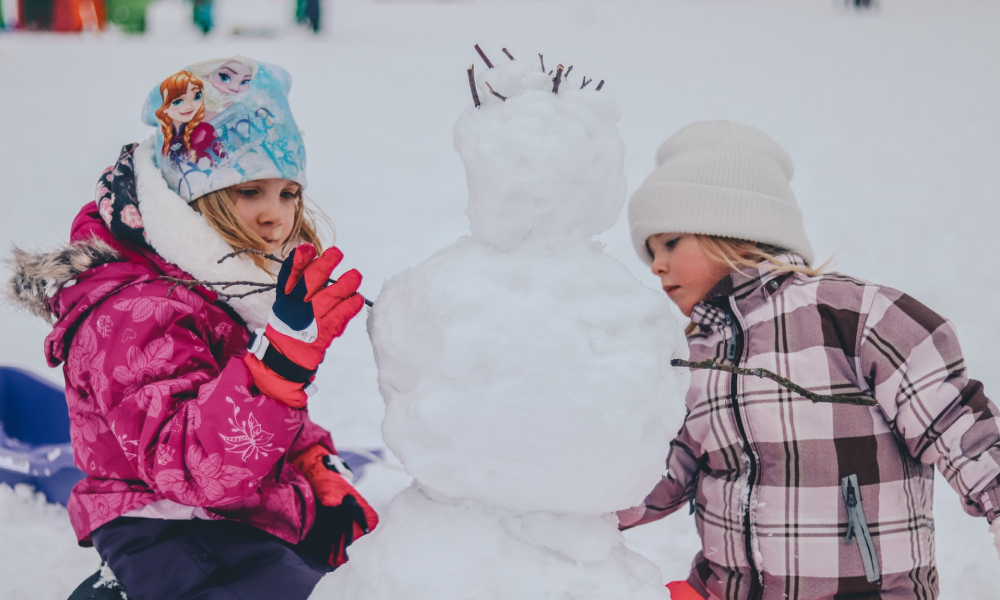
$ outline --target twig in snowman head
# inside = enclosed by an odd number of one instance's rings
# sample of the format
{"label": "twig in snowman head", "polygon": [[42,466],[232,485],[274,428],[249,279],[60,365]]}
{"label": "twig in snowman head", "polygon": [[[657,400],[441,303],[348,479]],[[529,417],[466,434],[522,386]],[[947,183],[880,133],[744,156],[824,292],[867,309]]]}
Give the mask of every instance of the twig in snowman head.
{"label": "twig in snowman head", "polygon": [[566,69],[564,76],[564,79],[568,81],[568,79],[573,68],[573,65],[569,65],[571,66]]}
{"label": "twig in snowman head", "polygon": [[481,104],[476,87],[474,72],[474,65],[470,65],[470,66],[467,70],[470,88],[474,102],[476,108],[480,108]]}
{"label": "twig in snowman head", "polygon": [[541,70],[544,74],[545,72],[544,58],[543,56],[540,52],[538,56],[539,56],[541,64]]}
{"label": "twig in snowman head", "polygon": [[603,88],[605,81],[603,80],[601,80],[595,89],[597,90],[595,91],[601,91],[602,87]]}
{"label": "twig in snowman head", "polygon": [[485,82],[491,94],[500,99],[505,102],[508,98],[499,93],[494,90],[489,82]]}
{"label": "twig in snowman head", "polygon": [[559,64],[556,70],[556,75],[553,79],[553,87],[552,92],[557,95],[562,79],[564,69],[563,65]]}
{"label": "twig in snowman head", "polygon": [[477,43],[474,48],[487,66],[489,70],[495,67]]}
{"label": "twig in snowman head", "polygon": [[508,60],[514,61],[515,59],[507,49],[508,48],[502,48],[502,52],[510,59]]}
{"label": "twig in snowman head", "polygon": [[592,79],[587,79],[584,75],[582,84],[580,87],[581,91],[583,89],[593,81]]}

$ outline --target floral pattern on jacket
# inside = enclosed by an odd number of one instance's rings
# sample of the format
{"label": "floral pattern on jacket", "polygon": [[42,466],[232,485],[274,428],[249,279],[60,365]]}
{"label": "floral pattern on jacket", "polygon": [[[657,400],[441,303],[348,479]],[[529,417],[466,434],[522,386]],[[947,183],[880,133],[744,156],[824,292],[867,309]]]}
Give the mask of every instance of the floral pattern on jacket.
{"label": "floral pattern on jacket", "polygon": [[94,265],[66,284],[47,302],[57,321],[45,344],[49,365],[63,364],[75,462],[88,476],[75,486],[68,505],[71,522],[81,544],[87,546],[92,530],[128,512],[164,499],[186,505],[203,507],[210,517],[245,522],[294,544],[301,540],[312,525],[315,511],[311,486],[290,460],[316,443],[335,450],[329,434],[310,420],[308,414],[256,393],[243,360],[248,334],[244,324],[207,289],[172,288],[161,276],[191,278],[151,250],[113,236],[96,202],[86,205],[73,223],[70,243],[85,244],[96,238],[114,249],[121,261]]}

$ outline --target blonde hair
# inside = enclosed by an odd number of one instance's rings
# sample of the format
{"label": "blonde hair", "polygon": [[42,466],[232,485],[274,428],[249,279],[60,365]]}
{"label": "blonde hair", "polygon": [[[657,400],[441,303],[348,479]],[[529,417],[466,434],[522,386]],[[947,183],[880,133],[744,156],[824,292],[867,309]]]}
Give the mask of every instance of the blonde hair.
{"label": "blonde hair", "polygon": [[695,237],[709,259],[729,267],[735,271],[750,267],[758,268],[777,273],[799,273],[809,276],[816,276],[822,274],[829,265],[829,260],[817,267],[813,267],[808,264],[804,265],[796,265],[780,259],[779,255],[791,252],[779,247],[743,240],[718,236],[696,234]]}
{"label": "blonde hair", "polygon": [[[778,274],[797,273],[809,276],[818,276],[826,271],[831,261],[829,259],[815,268],[809,264],[799,265],[782,260],[779,256],[791,252],[780,247],[739,239],[708,235],[695,234],[694,236],[708,258],[714,262],[728,266],[735,272],[747,268],[756,268]],[[689,335],[698,330],[697,324],[690,322],[684,332]]]}
{"label": "blonde hair", "polygon": [[[234,250],[247,248],[266,252],[270,250],[268,243],[242,221],[234,208],[235,194],[231,187],[209,193],[197,199],[190,204]],[[299,243],[309,243],[315,246],[320,253],[324,250],[318,227],[320,222],[327,226],[332,244],[335,233],[332,222],[318,207],[308,206],[300,188],[293,223],[290,233],[280,249],[280,257],[284,257]],[[257,254],[247,254],[257,266],[268,273],[275,274],[277,263]]]}

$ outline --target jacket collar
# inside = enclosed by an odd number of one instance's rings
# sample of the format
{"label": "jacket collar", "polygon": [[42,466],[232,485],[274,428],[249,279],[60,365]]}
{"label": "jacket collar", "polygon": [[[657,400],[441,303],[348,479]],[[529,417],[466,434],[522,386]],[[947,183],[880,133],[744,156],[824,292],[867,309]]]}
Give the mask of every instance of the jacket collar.
{"label": "jacket collar", "polygon": [[[185,200],[169,189],[154,161],[155,135],[138,146],[134,152],[134,170],[139,211],[142,219],[146,240],[159,256],[200,280],[213,281],[249,281],[274,284],[274,277],[260,269],[246,256],[231,258],[220,264],[216,261],[233,251],[231,248],[205,220],[202,216],[193,210]],[[245,322],[251,331],[265,326],[275,297],[274,290],[226,301]],[[229,290],[235,294],[250,289],[234,286]]]}
{"label": "jacket collar", "polygon": [[[761,266],[744,268],[732,271],[715,285],[708,293],[705,299],[693,307],[691,318],[704,332],[721,327],[724,323],[732,299],[740,313],[747,314],[765,304],[774,296],[783,292],[785,285],[791,278],[791,274],[787,272],[777,272],[763,264]],[[780,261],[797,266],[807,266],[805,260],[798,254],[788,253],[775,257]]]}

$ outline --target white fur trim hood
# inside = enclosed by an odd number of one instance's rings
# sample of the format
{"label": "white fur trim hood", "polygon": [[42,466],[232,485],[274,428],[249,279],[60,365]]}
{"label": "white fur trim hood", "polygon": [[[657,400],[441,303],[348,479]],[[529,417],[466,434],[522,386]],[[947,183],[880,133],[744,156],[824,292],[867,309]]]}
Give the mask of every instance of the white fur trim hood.
{"label": "white fur trim hood", "polygon": [[[177,194],[169,189],[154,161],[155,135],[135,148],[133,159],[137,198],[147,241],[160,256],[200,280],[213,281],[251,281],[272,284],[275,280],[244,255],[232,258],[220,264],[216,261],[233,250],[213,228]],[[247,324],[251,331],[266,325],[275,297],[274,290],[237,299],[225,300]],[[233,293],[239,293],[250,289],[237,286],[227,290]]]}

